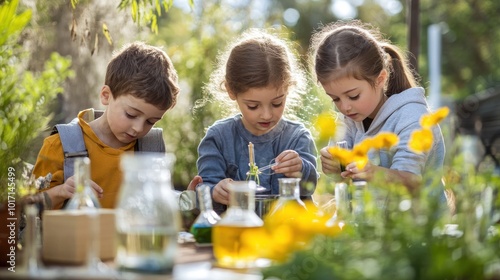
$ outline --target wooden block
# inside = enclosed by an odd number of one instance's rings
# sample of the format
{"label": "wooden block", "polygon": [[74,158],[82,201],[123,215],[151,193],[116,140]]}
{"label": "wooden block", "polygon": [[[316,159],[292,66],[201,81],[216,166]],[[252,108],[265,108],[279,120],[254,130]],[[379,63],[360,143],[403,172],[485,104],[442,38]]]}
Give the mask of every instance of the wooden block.
{"label": "wooden block", "polygon": [[[90,245],[91,231],[91,222],[90,218],[84,211],[78,210],[48,210],[43,212],[42,223],[42,256],[45,261],[72,264],[82,264],[86,261],[87,251]],[[99,257],[104,261],[113,259],[116,254],[116,243],[115,212],[113,209],[99,209],[99,236],[94,238],[99,238],[100,248]]]}

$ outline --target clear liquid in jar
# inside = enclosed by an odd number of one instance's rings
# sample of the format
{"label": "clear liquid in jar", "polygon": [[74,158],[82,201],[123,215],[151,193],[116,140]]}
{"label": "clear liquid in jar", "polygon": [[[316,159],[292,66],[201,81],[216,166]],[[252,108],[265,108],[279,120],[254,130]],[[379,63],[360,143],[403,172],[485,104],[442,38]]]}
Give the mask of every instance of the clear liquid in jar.
{"label": "clear liquid in jar", "polygon": [[176,252],[177,242],[177,234],[170,229],[151,229],[139,231],[118,232],[118,247],[117,251],[116,262],[121,269],[140,271],[151,273],[160,273],[172,271],[174,257]]}

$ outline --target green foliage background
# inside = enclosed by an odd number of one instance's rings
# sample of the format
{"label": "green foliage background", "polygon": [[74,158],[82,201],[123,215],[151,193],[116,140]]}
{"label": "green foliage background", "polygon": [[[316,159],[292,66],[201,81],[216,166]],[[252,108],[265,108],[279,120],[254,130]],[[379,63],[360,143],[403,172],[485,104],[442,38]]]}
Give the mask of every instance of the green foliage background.
{"label": "green foliage background", "polygon": [[[303,1],[295,0],[243,1],[184,1],[184,8],[169,0],[141,1],[58,0],[37,2],[30,6],[15,1],[0,1],[0,185],[4,189],[7,181],[7,167],[12,166],[19,170],[22,161],[34,161],[42,140],[52,124],[72,119],[78,111],[90,106],[99,107],[97,94],[102,84],[105,68],[113,50],[130,41],[139,40],[163,46],[172,59],[181,79],[182,92],[177,105],[158,125],[164,128],[167,148],[177,159],[173,173],[175,187],[182,190],[196,173],[197,146],[208,126],[221,116],[218,106],[211,104],[192,110],[203,96],[203,87],[213,69],[216,56],[231,39],[250,27],[278,27],[288,32],[306,66],[310,34],[322,24],[339,19],[331,12],[329,0]],[[396,191],[392,196],[386,212],[371,206],[366,208],[364,223],[336,238],[319,237],[310,249],[298,253],[290,262],[264,270],[264,276],[290,279],[493,279],[500,274],[498,222],[498,201],[485,197],[489,190],[496,191],[500,188],[498,176],[490,172],[476,173],[461,153],[460,142],[458,137],[448,148],[448,170],[459,179],[449,181],[447,186],[456,196],[454,215],[435,215],[442,210],[438,204],[427,203],[425,197],[414,200]],[[418,70],[424,86],[428,86],[427,43],[427,26],[443,22],[442,85],[444,96],[454,101],[497,84],[500,80],[500,1],[492,0],[420,0],[421,50]],[[376,0],[365,0],[362,5],[355,7],[357,18],[377,26],[395,43],[405,48],[408,34],[406,21],[407,1],[399,1],[403,8],[399,13],[389,14]],[[311,89],[298,115],[307,123],[319,112],[331,109],[333,105],[311,79]],[[282,13],[288,9],[295,9],[301,15],[295,24],[285,23]],[[458,224],[461,235],[443,234],[444,224]],[[107,25],[114,43],[110,45],[101,33],[103,22]],[[449,140],[454,132],[452,121],[450,127],[443,127]],[[264,3],[269,6],[256,12],[255,8]],[[365,205],[372,203],[368,194]],[[397,186],[374,186],[389,189]],[[75,27],[73,35],[68,26]],[[75,72],[76,79],[70,79]]]}
{"label": "green foliage background", "polygon": [[7,195],[3,188],[7,185],[7,169],[13,166],[16,170],[16,179],[20,179],[21,174],[22,162],[31,152],[29,148],[40,133],[46,129],[50,116],[49,106],[58,93],[63,91],[62,85],[66,78],[70,76],[70,61],[55,53],[45,62],[43,71],[35,73],[24,69],[25,55],[21,46],[17,44],[21,32],[29,22],[31,17],[31,12],[27,10],[21,13],[17,12],[18,1],[11,1],[0,6],[0,160],[0,184],[2,188],[0,195],[0,202]]}
{"label": "green foliage background", "polygon": [[[297,0],[277,0],[259,1],[253,0],[231,1],[224,0],[198,1],[185,0],[125,1],[106,2],[94,0],[73,1],[65,0],[37,1],[35,6],[31,6],[34,16],[15,44],[30,46],[31,56],[25,56],[24,69],[37,73],[44,72],[44,61],[49,60],[53,51],[71,58],[76,79],[66,79],[60,96],[50,111],[57,112],[49,126],[54,124],[69,121],[81,110],[90,107],[100,107],[98,93],[103,81],[106,64],[114,50],[133,40],[140,40],[163,46],[172,59],[181,79],[182,91],[178,105],[166,114],[165,119],[157,125],[164,128],[168,150],[176,155],[177,159],[174,172],[174,183],[177,189],[183,189],[196,173],[197,146],[207,126],[220,117],[220,111],[213,103],[194,111],[195,104],[203,97],[203,88],[214,66],[216,56],[228,42],[246,29],[252,27],[271,27],[280,28],[290,34],[290,39],[296,43],[297,50],[306,66],[310,35],[321,25],[338,19],[331,9],[332,0],[301,1]],[[442,81],[443,95],[447,100],[457,100],[498,83],[500,79],[500,31],[495,27],[499,25],[500,2],[491,0],[480,1],[468,0],[420,0],[420,39],[419,72],[424,87],[428,87],[427,38],[427,29],[430,24],[444,23],[442,69]],[[385,7],[374,0],[364,0],[360,6],[358,1],[349,1],[356,12],[356,17],[377,27],[392,41],[405,49],[409,35],[407,25],[408,1],[396,0],[403,9],[392,15]],[[332,109],[331,103],[311,79],[311,88],[298,115],[307,123],[319,112]],[[283,15],[285,10],[295,9],[300,15],[296,23],[287,23]],[[33,161],[41,145],[41,140],[33,144],[24,159]],[[109,44],[101,32],[103,23],[108,27],[113,43]],[[47,135],[48,131],[44,131],[39,139]]]}
{"label": "green foliage background", "polygon": [[[384,180],[374,180],[365,191],[363,198],[364,211],[356,215],[349,214],[341,218],[347,222],[341,233],[336,237],[317,236],[309,248],[297,252],[286,262],[263,269],[264,279],[415,279],[498,279],[500,274],[499,233],[499,201],[495,193],[500,187],[500,176],[490,173],[476,174],[460,155],[453,160],[454,169],[449,175],[457,177],[448,181],[447,188],[453,191],[456,197],[455,209],[451,211],[430,195],[434,187],[427,187],[419,196],[411,198],[400,186],[379,184]],[[382,208],[376,198],[378,189],[386,190],[389,194]]]}

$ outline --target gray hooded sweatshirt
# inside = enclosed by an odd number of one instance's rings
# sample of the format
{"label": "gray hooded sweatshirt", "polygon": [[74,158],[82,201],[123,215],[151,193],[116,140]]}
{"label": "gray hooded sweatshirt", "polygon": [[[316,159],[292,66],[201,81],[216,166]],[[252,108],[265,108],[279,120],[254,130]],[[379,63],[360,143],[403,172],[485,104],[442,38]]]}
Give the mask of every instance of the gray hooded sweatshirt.
{"label": "gray hooded sweatshirt", "polygon": [[430,112],[424,94],[424,88],[416,87],[391,96],[385,101],[366,132],[362,122],[356,122],[349,118],[345,117],[346,131],[345,137],[350,149],[355,144],[369,137],[372,137],[381,132],[394,132],[399,138],[399,142],[397,146],[390,150],[381,150],[377,151],[373,150],[369,153],[370,163],[391,169],[410,172],[419,175],[425,176],[429,179],[441,177],[442,173],[445,151],[444,140],[439,126],[434,126],[432,129],[434,139],[432,147],[429,152],[421,154],[415,153],[408,149],[408,144],[411,133],[415,130],[422,129],[419,123],[421,116]]}

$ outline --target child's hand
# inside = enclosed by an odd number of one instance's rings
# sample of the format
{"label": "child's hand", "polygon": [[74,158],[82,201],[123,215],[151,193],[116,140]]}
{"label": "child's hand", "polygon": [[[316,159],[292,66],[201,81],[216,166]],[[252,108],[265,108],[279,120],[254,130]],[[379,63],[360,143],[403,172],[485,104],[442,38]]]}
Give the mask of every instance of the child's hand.
{"label": "child's hand", "polygon": [[229,203],[229,184],[233,181],[230,177],[220,181],[214,188],[212,194],[213,200],[217,202],[226,205],[230,204]]}
{"label": "child's hand", "polygon": [[353,179],[361,179],[369,181],[373,178],[375,171],[375,167],[369,162],[367,163],[363,169],[358,169],[355,162],[351,163],[346,166],[346,171],[342,172],[341,176],[345,178],[349,177]]}
{"label": "child's hand", "polygon": [[[61,191],[60,194],[67,199],[72,197],[76,190],[76,186],[74,180],[74,176],[70,176],[66,181],[62,186],[63,186]],[[93,181],[91,179],[90,181],[91,187],[98,198],[102,198],[103,196],[103,189]]]}
{"label": "child's hand", "polygon": [[[58,209],[61,208],[65,200],[69,199],[73,196],[76,191],[76,186],[74,180],[74,176],[71,176],[62,184],[49,189],[46,191],[50,198],[53,204],[54,209]],[[97,185],[94,181],[91,181],[91,186],[95,192],[98,198],[103,198],[103,191],[101,187]]]}
{"label": "child's hand", "polygon": [[276,161],[277,165],[271,168],[277,173],[281,173],[288,177],[302,178],[302,160],[297,152],[292,150],[286,150],[276,157]]}
{"label": "child's hand", "polygon": [[340,162],[335,158],[328,152],[328,147],[325,147],[320,150],[320,157],[322,168],[323,173],[328,175],[329,174],[339,174],[341,171]]}
{"label": "child's hand", "polygon": [[72,197],[76,191],[76,187],[74,179],[74,176],[71,176],[62,184],[58,186],[54,187],[54,189],[57,189],[57,196],[58,198],[62,198],[64,200],[68,199]]}
{"label": "child's hand", "polygon": [[203,180],[201,176],[197,175],[190,181],[190,182],[187,188],[187,190],[190,190],[195,191],[198,184],[203,183]]}

